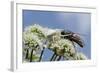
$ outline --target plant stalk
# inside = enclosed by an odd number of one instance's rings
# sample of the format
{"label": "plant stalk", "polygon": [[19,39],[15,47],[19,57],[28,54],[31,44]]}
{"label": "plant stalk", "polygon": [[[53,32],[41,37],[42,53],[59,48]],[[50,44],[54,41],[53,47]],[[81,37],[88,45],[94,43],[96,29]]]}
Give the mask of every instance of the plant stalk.
{"label": "plant stalk", "polygon": [[43,50],[41,52],[40,58],[39,59],[39,63],[41,61],[44,51],[45,48],[43,48]]}
{"label": "plant stalk", "polygon": [[57,60],[58,62],[61,58],[61,57],[60,55],[59,58]]}
{"label": "plant stalk", "polygon": [[55,58],[54,56],[53,61],[55,61],[57,57],[57,55],[55,55]]}
{"label": "plant stalk", "polygon": [[25,59],[28,59],[29,51],[27,48],[26,55]]}
{"label": "plant stalk", "polygon": [[50,60],[51,62],[56,55],[55,53],[54,53],[51,58]]}
{"label": "plant stalk", "polygon": [[32,49],[30,58],[30,62],[32,62],[33,54],[33,49]]}

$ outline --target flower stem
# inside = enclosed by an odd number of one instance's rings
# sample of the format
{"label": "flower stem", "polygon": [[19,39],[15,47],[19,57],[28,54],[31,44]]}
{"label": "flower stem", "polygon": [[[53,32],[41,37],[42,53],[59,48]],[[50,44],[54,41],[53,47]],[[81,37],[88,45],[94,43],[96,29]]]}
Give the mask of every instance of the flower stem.
{"label": "flower stem", "polygon": [[52,61],[56,54],[54,53],[51,58],[50,61]]}
{"label": "flower stem", "polygon": [[39,63],[41,61],[44,51],[45,48],[43,48],[43,50],[41,52],[40,58],[39,59]]}
{"label": "flower stem", "polygon": [[54,56],[53,61],[55,61],[57,57],[57,55],[55,55],[55,58]]}
{"label": "flower stem", "polygon": [[29,50],[27,48],[26,55],[25,59],[28,59]]}
{"label": "flower stem", "polygon": [[58,62],[61,58],[61,57],[60,55],[59,58],[57,60]]}
{"label": "flower stem", "polygon": [[30,62],[32,62],[33,53],[33,49],[32,49],[30,58]]}

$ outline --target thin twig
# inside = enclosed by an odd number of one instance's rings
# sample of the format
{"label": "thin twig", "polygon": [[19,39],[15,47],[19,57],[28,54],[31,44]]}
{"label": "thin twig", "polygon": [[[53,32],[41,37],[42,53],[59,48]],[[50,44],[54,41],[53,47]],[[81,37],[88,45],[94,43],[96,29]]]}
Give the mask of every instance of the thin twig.
{"label": "thin twig", "polygon": [[44,51],[45,48],[43,48],[43,50],[41,52],[40,58],[39,59],[39,63],[41,61]]}
{"label": "thin twig", "polygon": [[[32,62],[33,56],[33,49],[32,49],[30,58],[30,62]],[[39,46],[37,45],[33,48],[37,48]]]}
{"label": "thin twig", "polygon": [[59,58],[57,60],[58,62],[61,58],[61,57],[60,55]]}
{"label": "thin twig", "polygon": [[33,49],[32,49],[30,58],[30,62],[32,62],[33,54]]}
{"label": "thin twig", "polygon": [[25,59],[28,59],[29,50],[27,48],[26,52],[26,56]]}
{"label": "thin twig", "polygon": [[52,61],[56,54],[54,53],[51,58],[50,61]]}
{"label": "thin twig", "polygon": [[57,55],[55,55],[55,58],[54,56],[53,61],[55,61],[57,57]]}

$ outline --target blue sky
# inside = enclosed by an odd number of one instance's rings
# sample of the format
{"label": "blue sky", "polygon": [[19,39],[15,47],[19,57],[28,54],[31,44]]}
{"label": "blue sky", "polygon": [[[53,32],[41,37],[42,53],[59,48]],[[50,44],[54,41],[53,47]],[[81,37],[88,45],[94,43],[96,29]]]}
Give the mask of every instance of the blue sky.
{"label": "blue sky", "polygon": [[[80,51],[84,53],[88,58],[89,59],[91,59],[91,15],[90,13],[86,13],[72,12],[58,12],[48,11],[44,11],[28,10],[23,10],[23,28],[24,28],[30,25],[35,24],[41,24],[39,25],[51,28],[58,28],[72,31],[76,33],[79,33],[84,41],[85,46],[83,47],[85,48],[82,48],[78,47],[78,51]],[[46,55],[45,54],[44,59],[48,59],[46,58],[51,55],[52,52],[47,50],[45,53]]]}

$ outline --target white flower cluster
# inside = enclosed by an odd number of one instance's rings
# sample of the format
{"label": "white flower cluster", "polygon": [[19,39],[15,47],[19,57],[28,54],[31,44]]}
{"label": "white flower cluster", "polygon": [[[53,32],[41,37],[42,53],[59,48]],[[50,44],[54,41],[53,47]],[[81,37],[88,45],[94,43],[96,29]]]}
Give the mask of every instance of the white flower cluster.
{"label": "white flower cluster", "polygon": [[26,28],[25,27],[25,32],[29,33],[33,33],[34,35],[38,36],[39,39],[43,39],[45,36],[44,32],[43,31],[43,27],[42,27],[39,25],[35,24],[30,26]]}
{"label": "white flower cluster", "polygon": [[78,60],[86,60],[88,58],[82,53],[76,53],[75,59]]}
{"label": "white flower cluster", "polygon": [[73,54],[75,53],[75,49],[71,41],[70,41],[66,39],[61,39],[55,42],[51,42],[49,45],[49,48],[54,51],[57,51],[55,52],[59,55],[64,55],[66,52],[68,55]]}
{"label": "white flower cluster", "polygon": [[72,55],[70,55],[67,53],[64,54],[65,59],[70,60],[86,60],[87,58],[83,53],[77,52]]}
{"label": "white flower cluster", "polygon": [[57,55],[62,55],[63,56],[66,52],[68,55],[73,54],[75,53],[75,49],[72,42],[71,41],[67,39],[61,38],[61,32],[60,31],[56,31],[56,32],[50,35],[49,35],[48,39],[49,41],[48,48],[54,51],[54,53],[55,51]]}
{"label": "white flower cluster", "polygon": [[44,37],[45,35],[45,37],[55,32],[56,32],[56,30],[48,28],[49,27],[43,27],[38,24],[34,24],[30,26],[25,28],[25,31],[30,32],[31,32],[37,35],[42,35],[39,37]]}
{"label": "white flower cluster", "polygon": [[[24,38],[23,41],[26,48],[31,48],[37,45],[38,38],[35,36],[33,36],[33,33],[28,33],[24,32],[23,34]],[[35,38],[35,39],[34,40],[34,38]]]}
{"label": "white flower cluster", "polygon": [[54,52],[59,56],[62,56],[66,58],[64,59],[71,60],[82,60],[87,59],[85,55],[81,53],[77,53],[72,42],[71,41],[67,39],[61,38],[61,30],[59,29],[52,29],[45,27],[43,27],[37,24],[35,24],[30,26],[26,28],[25,29],[23,35],[24,39],[23,37],[24,47],[28,49],[32,49],[37,50],[37,48],[33,48],[37,45],[39,45],[39,47],[42,51],[43,47],[46,47]]}
{"label": "white flower cluster", "polygon": [[25,48],[31,48],[34,49],[32,48],[36,49],[34,47],[37,45],[39,45],[40,49],[42,49],[42,40],[46,38],[45,37],[43,30],[42,32],[43,28],[40,26],[35,24],[26,28],[25,29],[24,33],[23,34],[24,39],[23,40]]}

